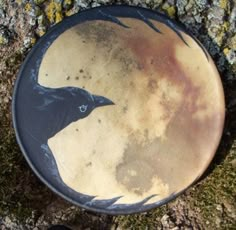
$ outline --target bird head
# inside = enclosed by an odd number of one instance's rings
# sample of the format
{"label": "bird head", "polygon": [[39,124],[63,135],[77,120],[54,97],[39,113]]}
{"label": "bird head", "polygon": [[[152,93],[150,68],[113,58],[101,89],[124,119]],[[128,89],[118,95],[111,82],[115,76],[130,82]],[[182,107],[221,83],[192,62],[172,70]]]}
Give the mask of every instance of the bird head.
{"label": "bird head", "polygon": [[91,94],[87,91],[83,89],[79,88],[72,88],[71,91],[73,106],[70,106],[70,115],[74,121],[81,119],[87,116],[96,108],[109,105],[114,105],[114,103],[112,101],[105,97]]}

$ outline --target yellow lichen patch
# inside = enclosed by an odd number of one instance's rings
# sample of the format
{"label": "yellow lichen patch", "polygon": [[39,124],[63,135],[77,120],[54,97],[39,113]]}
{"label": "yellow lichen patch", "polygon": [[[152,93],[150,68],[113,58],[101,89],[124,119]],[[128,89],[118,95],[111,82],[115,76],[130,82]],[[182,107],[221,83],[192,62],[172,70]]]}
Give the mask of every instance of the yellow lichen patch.
{"label": "yellow lichen patch", "polygon": [[66,17],[67,16],[70,16],[74,14],[75,12],[73,10],[69,10],[65,12]]}
{"label": "yellow lichen patch", "polygon": [[229,28],[230,24],[229,26],[229,22],[224,22],[218,31],[218,33],[215,39],[216,43],[219,45],[223,44],[222,43],[222,41],[225,35],[225,32],[227,32]]}
{"label": "yellow lichen patch", "polygon": [[215,39],[216,43],[220,46],[222,45],[223,38],[224,34],[225,33],[221,31],[217,36]]}
{"label": "yellow lichen patch", "polygon": [[176,12],[176,10],[174,6],[172,6],[166,9],[167,14],[171,17],[175,17],[174,16]]}
{"label": "yellow lichen patch", "polygon": [[222,28],[225,30],[223,31],[228,31],[230,24],[229,22],[225,21],[222,26]]}
{"label": "yellow lichen patch", "polygon": [[64,5],[71,5],[72,4],[72,0],[64,0]]}
{"label": "yellow lichen patch", "polygon": [[5,43],[5,42],[4,38],[0,36],[0,45]]}
{"label": "yellow lichen patch", "polygon": [[226,47],[226,49],[225,47],[223,51],[225,55],[228,55],[229,51],[230,51],[228,47]]}
{"label": "yellow lichen patch", "polygon": [[61,12],[56,12],[55,22],[57,23],[61,21],[62,21],[63,17],[63,16]]}
{"label": "yellow lichen patch", "polygon": [[36,42],[36,38],[31,38],[31,43],[33,46]]}
{"label": "yellow lichen patch", "polygon": [[46,9],[46,13],[47,17],[51,23],[52,22],[54,21],[54,2],[52,2],[50,3],[49,4]]}
{"label": "yellow lichen patch", "polygon": [[16,3],[20,5],[21,3],[22,5],[22,0],[16,0]]}
{"label": "yellow lichen patch", "polygon": [[41,30],[41,29],[37,31],[38,36],[40,36],[40,37],[44,35],[46,31],[45,30]]}
{"label": "yellow lichen patch", "polygon": [[163,4],[162,8],[169,16],[173,18],[176,12],[176,10],[174,6],[170,6],[168,3],[164,3],[166,4]]}
{"label": "yellow lichen patch", "polygon": [[32,8],[32,5],[29,3],[27,3],[24,8],[25,10],[25,11],[29,12]]}
{"label": "yellow lichen patch", "polygon": [[227,2],[229,1],[225,0],[221,0],[220,3],[220,7],[224,9],[228,8],[227,7]]}
{"label": "yellow lichen patch", "polygon": [[51,2],[50,2],[46,8],[46,13],[48,20],[52,23],[56,22],[56,23],[60,22],[63,18],[62,11],[62,7],[60,3],[57,3],[53,1]]}

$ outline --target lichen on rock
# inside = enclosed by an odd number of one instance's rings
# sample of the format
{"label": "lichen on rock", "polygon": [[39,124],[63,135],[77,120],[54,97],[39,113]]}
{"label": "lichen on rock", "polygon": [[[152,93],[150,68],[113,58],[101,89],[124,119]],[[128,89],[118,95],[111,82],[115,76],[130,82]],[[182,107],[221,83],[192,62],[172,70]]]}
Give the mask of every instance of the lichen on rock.
{"label": "lichen on rock", "polygon": [[60,22],[63,18],[62,9],[62,1],[60,0],[53,0],[55,1],[51,1],[46,7],[46,15],[50,23],[52,23],[52,24]]}

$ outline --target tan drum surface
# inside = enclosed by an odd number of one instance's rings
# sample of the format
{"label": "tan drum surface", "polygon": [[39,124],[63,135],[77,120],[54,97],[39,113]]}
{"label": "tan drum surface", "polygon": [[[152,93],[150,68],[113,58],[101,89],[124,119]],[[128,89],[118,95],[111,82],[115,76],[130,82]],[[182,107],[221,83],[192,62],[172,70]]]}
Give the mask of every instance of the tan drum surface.
{"label": "tan drum surface", "polygon": [[83,88],[93,94],[103,96],[113,101],[114,105],[99,107],[86,117],[72,123],[47,141],[56,161],[60,176],[65,184],[74,190],[84,194],[95,196],[97,200],[110,199],[118,196],[122,196],[115,204],[130,204],[141,201],[149,196],[154,195],[146,204],[157,202],[181,191],[202,175],[212,159],[214,155],[221,136],[224,119],[224,99],[222,85],[217,71],[210,57],[205,54],[200,46],[189,36],[179,31],[186,43],[169,27],[162,23],[153,20],[149,21],[162,32],[158,33],[141,20],[130,18],[117,18],[130,28],[125,28],[112,22],[99,20],[89,21],[77,25],[67,30],[58,37],[47,50],[40,66],[38,80],[40,85],[52,88],[71,86]]}

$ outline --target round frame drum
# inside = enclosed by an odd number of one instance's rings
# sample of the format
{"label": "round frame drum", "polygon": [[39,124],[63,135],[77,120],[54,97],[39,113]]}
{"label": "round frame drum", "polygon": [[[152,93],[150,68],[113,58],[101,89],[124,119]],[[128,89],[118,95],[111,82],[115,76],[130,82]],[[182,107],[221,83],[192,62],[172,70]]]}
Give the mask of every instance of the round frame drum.
{"label": "round frame drum", "polygon": [[203,46],[182,27],[164,15],[143,8],[123,6],[96,7],[66,19],[52,28],[49,32],[38,41],[22,65],[15,87],[13,102],[13,118],[18,142],[25,157],[34,171],[43,182],[55,192],[66,199],[86,209],[109,214],[124,214],[140,212],[159,206],[175,198],[198,179],[209,165],[215,153],[222,134],[225,112],[224,95],[219,75],[211,58]]}

